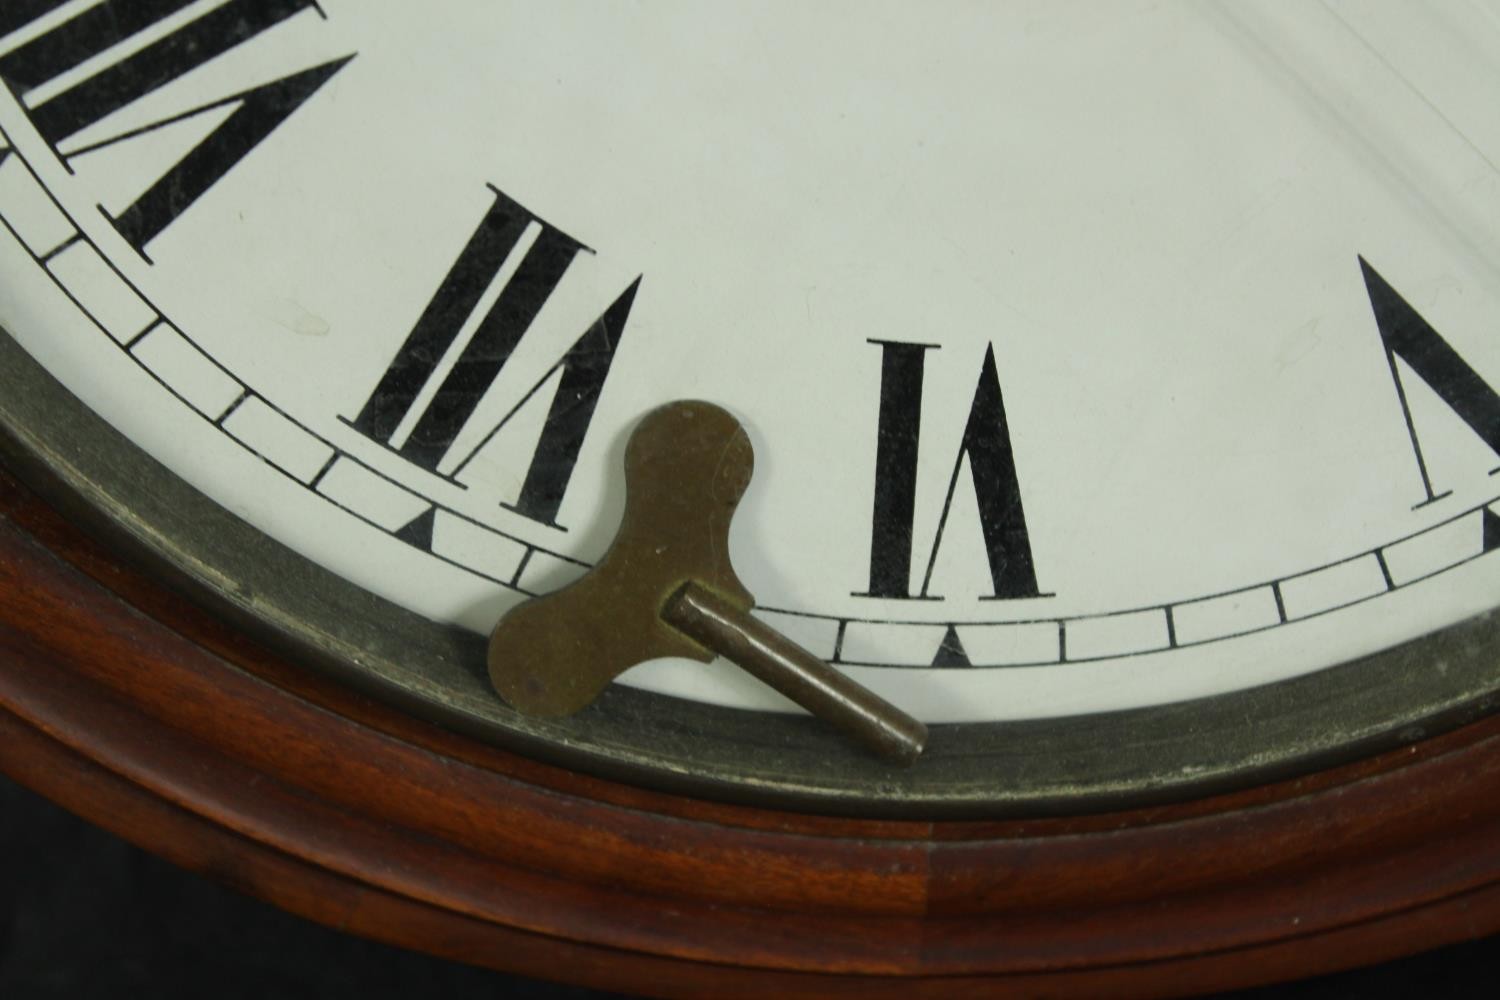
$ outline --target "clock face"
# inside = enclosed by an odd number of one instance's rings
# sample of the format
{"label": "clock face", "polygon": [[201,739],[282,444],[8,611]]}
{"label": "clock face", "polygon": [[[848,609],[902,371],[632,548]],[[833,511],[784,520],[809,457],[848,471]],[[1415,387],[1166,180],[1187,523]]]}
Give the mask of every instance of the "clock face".
{"label": "clock face", "polygon": [[[879,797],[863,764],[825,764],[827,748],[737,751],[734,736],[793,724],[786,701],[726,664],[659,659],[629,670],[601,712],[546,726],[517,720],[461,660],[506,608],[574,581],[602,556],[621,517],[623,442],[644,413],[674,398],[713,400],[746,424],[758,469],[730,536],[731,555],[764,620],[926,722],[952,724],[929,774],[900,779],[913,800],[983,787],[987,757],[1023,737],[1104,748],[1035,794],[1163,785],[1351,749],[1471,703],[1497,684],[1489,613],[1500,595],[1500,124],[1500,14],[1493,5],[793,2],[741,5],[248,0],[79,1],[12,3],[0,16],[0,322],[6,330],[10,431],[224,598],[398,697],[474,729],[672,779],[767,783]],[[155,519],[143,513],[181,478],[195,490]],[[661,749],[661,720],[702,753]],[[335,605],[364,619],[340,633]]]}

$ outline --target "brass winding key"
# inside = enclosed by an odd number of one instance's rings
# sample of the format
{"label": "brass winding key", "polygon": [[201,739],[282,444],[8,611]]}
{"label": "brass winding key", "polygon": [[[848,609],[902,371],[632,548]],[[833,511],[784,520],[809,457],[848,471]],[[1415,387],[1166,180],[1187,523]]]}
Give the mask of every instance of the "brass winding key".
{"label": "brass winding key", "polygon": [[690,401],[670,404],[648,414],[631,437],[625,454],[626,505],[621,528],[605,557],[585,577],[555,593],[521,604],[502,617],[492,633],[487,659],[495,690],[512,706],[525,714],[553,717],[570,715],[591,703],[618,674],[645,660],[673,655],[708,662],[720,654],[887,760],[908,764],[923,751],[927,727],[750,615],[755,601],[729,564],[729,524],[753,472],[753,451],[746,433],[732,415],[712,404]]}

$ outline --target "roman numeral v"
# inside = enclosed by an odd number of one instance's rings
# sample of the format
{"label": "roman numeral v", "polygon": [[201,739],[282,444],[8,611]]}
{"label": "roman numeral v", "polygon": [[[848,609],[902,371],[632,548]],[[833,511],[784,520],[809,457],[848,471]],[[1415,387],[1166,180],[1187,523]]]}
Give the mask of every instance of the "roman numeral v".
{"label": "roman numeral v", "polygon": [[1359,258],[1365,284],[1410,438],[1411,446],[1426,497],[1418,507],[1440,500],[1451,492],[1436,493],[1408,399],[1407,388],[1397,363],[1398,357],[1495,453],[1500,456],[1500,395],[1463,358],[1365,259]]}

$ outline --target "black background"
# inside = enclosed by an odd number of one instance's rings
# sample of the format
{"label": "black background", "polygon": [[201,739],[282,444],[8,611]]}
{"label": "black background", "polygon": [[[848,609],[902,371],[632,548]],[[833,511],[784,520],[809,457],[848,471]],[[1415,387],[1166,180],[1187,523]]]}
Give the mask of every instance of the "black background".
{"label": "black background", "polygon": [[[446,962],[344,935],[292,916],[187,873],[94,828],[13,783],[0,778],[0,997],[4,1000],[65,1000],[121,997],[308,1000],[397,997],[593,998],[623,996],[517,978]],[[1492,998],[1499,995],[1500,938],[1456,946],[1373,968],[1231,995],[1238,1000],[1278,1000],[1282,998]]]}

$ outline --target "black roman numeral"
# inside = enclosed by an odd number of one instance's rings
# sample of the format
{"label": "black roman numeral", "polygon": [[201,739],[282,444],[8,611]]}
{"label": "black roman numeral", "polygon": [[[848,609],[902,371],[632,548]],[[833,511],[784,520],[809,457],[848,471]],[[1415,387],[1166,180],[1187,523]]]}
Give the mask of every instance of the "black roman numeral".
{"label": "black roman numeral", "polygon": [[1500,396],[1394,288],[1361,256],[1360,261],[1366,287],[1405,420],[1426,497],[1421,506],[1448,495],[1435,493],[1396,359],[1401,358],[1488,447],[1500,456]]}
{"label": "black roman numeral", "polygon": [[[578,254],[592,251],[492,187],[495,199],[352,424],[360,433],[392,447],[412,463],[436,474],[451,448]],[[553,526],[640,285],[637,278],[466,456],[461,457],[451,475],[456,475],[560,369],[557,389],[518,497],[508,507],[533,520]],[[433,394],[419,409],[418,399],[511,254],[534,226],[537,235]],[[416,409],[415,422],[405,440],[396,444],[398,429]]]}
{"label": "black roman numeral", "polygon": [[64,5],[69,0],[7,0],[0,8],[0,37],[7,35],[30,23],[45,14]]}
{"label": "black roman numeral", "polygon": [[869,588],[870,596],[908,597],[912,559],[922,401],[926,352],[936,345],[879,341],[883,354],[877,441]]}
{"label": "black roman numeral", "polygon": [[881,394],[878,423],[869,588],[862,596],[890,598],[930,598],[931,578],[948,524],[948,518],[965,459],[969,465],[980,514],[981,531],[995,598],[1016,599],[1044,596],[1039,591],[993,347],[987,349],[955,459],[935,537],[919,592],[914,596],[910,590],[925,356],[935,345],[870,340],[883,348]]}
{"label": "black roman numeral", "polygon": [[[304,10],[319,10],[316,0],[231,0],[28,109],[28,117],[53,150],[88,127]],[[64,161],[216,108],[239,105],[225,121],[118,216],[108,216],[125,239],[145,257],[146,246],[266,138],[349,60],[344,58],[278,79],[72,152]],[[0,78],[19,98],[190,5],[193,0],[104,0],[0,58]],[[26,23],[57,4],[24,4],[0,25],[0,31]]]}

